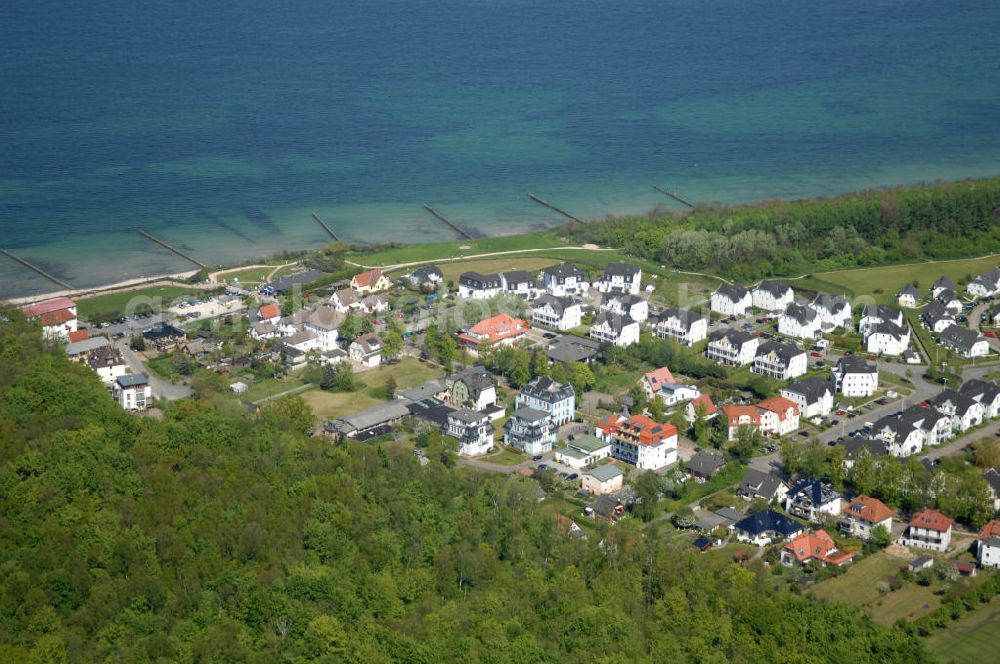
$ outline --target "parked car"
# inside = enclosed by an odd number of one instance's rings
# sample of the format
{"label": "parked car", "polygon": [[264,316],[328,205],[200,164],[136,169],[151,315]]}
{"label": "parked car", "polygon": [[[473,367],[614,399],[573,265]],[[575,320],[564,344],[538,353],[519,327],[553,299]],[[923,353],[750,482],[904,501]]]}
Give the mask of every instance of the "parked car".
{"label": "parked car", "polygon": [[814,351],[810,353],[810,356],[816,358],[823,358],[822,353],[815,351]]}
{"label": "parked car", "polygon": [[983,332],[984,336],[991,338],[996,338],[997,336],[995,332],[991,330],[987,330]]}

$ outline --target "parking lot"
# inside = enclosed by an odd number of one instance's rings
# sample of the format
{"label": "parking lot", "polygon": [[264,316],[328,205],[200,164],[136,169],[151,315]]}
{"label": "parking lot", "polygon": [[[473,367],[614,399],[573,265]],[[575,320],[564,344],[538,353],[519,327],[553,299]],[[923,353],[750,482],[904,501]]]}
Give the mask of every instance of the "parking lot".
{"label": "parking lot", "polygon": [[167,313],[179,319],[197,319],[212,318],[240,311],[243,307],[242,301],[236,298],[224,304],[215,297],[198,300],[192,300],[180,303],[170,308]]}

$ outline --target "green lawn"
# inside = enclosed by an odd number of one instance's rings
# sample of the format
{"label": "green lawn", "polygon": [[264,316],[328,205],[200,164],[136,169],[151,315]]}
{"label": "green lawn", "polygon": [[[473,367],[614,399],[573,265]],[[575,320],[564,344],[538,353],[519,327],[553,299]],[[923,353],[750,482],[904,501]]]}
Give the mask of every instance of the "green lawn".
{"label": "green lawn", "polygon": [[530,460],[530,457],[519,451],[503,445],[496,445],[495,449],[500,450],[495,453],[481,457],[481,460],[500,465],[513,466],[521,463]]}
{"label": "green lawn", "polygon": [[544,268],[554,265],[557,261],[551,258],[541,257],[530,253],[528,254],[486,259],[475,259],[468,261],[445,262],[439,265],[442,271],[445,282],[452,281],[457,285],[461,273],[468,271],[474,271],[486,274],[517,269],[537,272]]}
{"label": "green lawn", "polygon": [[329,392],[317,389],[312,389],[299,394],[313,410],[316,416],[323,419],[332,419],[353,413],[383,402],[362,392],[338,393]]}
{"label": "green lawn", "polygon": [[994,601],[963,617],[927,640],[928,651],[942,662],[982,662],[991,661],[996,654],[997,648],[1000,643],[1000,601]]}
{"label": "green lawn", "polygon": [[357,252],[347,255],[350,260],[366,265],[384,265],[422,261],[431,262],[447,258],[485,253],[545,247],[563,246],[570,243],[564,238],[560,238],[557,231],[546,231],[520,235],[462,240],[438,243],[408,245],[372,253]]}
{"label": "green lawn", "polygon": [[158,286],[77,299],[78,315],[82,320],[104,320],[116,318],[131,311],[159,310],[167,308],[176,301],[193,297],[202,297],[209,292],[174,286]]}
{"label": "green lawn", "polygon": [[929,613],[940,605],[940,598],[934,594],[934,586],[921,586],[915,582],[905,582],[901,589],[883,595],[878,589],[879,583],[887,578],[898,574],[905,561],[888,555],[883,551],[863,558],[852,564],[844,575],[816,584],[812,590],[818,598],[857,606],[869,613],[876,622],[885,625],[892,624],[901,618],[912,620]]}
{"label": "green lawn", "polygon": [[219,279],[231,283],[237,278],[241,284],[257,284],[263,281],[272,270],[274,270],[275,266],[270,266],[266,267],[250,268],[236,272],[233,272],[222,275]]}
{"label": "green lawn", "polygon": [[282,379],[266,378],[251,384],[246,392],[238,396],[241,400],[254,402],[295,388],[300,387],[306,384],[301,378],[293,377]]}
{"label": "green lawn", "polygon": [[442,376],[445,372],[441,368],[434,365],[422,362],[415,358],[406,358],[395,364],[384,364],[374,369],[357,374],[357,377],[369,387],[383,387],[391,376],[395,378],[398,389],[406,389],[421,385],[429,380]]}
{"label": "green lawn", "polygon": [[956,284],[967,275],[976,275],[990,270],[1000,264],[1000,260],[995,256],[976,259],[962,259],[946,261],[938,261],[904,265],[896,265],[813,274],[814,279],[838,286],[855,295],[872,295],[875,288],[881,288],[883,292],[875,295],[877,300],[887,303],[895,301],[895,293],[908,282],[917,281],[923,294],[938,277],[943,275],[949,277]]}

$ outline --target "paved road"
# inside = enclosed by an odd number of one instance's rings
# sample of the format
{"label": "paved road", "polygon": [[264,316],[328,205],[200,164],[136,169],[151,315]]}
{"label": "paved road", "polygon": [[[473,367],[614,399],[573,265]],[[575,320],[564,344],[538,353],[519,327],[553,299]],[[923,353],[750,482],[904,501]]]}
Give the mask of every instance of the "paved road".
{"label": "paved road", "polygon": [[147,369],[139,356],[124,344],[119,344],[123,356],[133,373],[142,373],[147,377],[154,397],[170,400],[176,400],[188,397],[193,394],[193,390],[185,385],[176,385],[158,377]]}
{"label": "paved road", "polygon": [[[982,314],[994,303],[991,301],[980,303],[972,310],[968,314],[968,324],[969,329],[979,332],[980,328]],[[996,352],[1000,352],[1000,339],[993,337],[986,337],[992,351]]]}

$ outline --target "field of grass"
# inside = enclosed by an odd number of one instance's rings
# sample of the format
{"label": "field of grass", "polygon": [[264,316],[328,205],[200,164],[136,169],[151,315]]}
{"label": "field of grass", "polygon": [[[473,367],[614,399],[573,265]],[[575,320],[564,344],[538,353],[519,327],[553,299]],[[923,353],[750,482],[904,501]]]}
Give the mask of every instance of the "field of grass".
{"label": "field of grass", "polygon": [[192,297],[203,297],[208,291],[194,290],[176,286],[158,286],[77,299],[78,315],[83,320],[104,320],[116,318],[130,311],[149,310],[159,311],[168,307],[176,301]]}
{"label": "field of grass", "polygon": [[556,230],[520,235],[462,240],[438,243],[414,244],[372,253],[356,252],[348,255],[349,259],[365,265],[384,265],[422,261],[429,262],[448,258],[485,253],[546,247],[564,246],[570,243],[564,238],[560,238]]}
{"label": "field of grass", "polygon": [[934,586],[922,586],[914,582],[905,582],[901,589],[883,595],[878,589],[879,583],[888,577],[898,574],[905,561],[888,555],[883,551],[857,561],[841,576],[816,584],[812,590],[818,598],[857,606],[869,613],[876,622],[885,625],[892,624],[901,618],[913,620],[929,613],[940,605],[940,598],[934,594]]}
{"label": "field of grass", "polygon": [[530,460],[530,457],[519,451],[503,445],[496,445],[494,448],[500,451],[480,458],[484,461],[500,465],[513,466],[521,463]]}
{"label": "field of grass", "polygon": [[313,410],[316,416],[323,419],[332,419],[353,413],[383,402],[362,392],[342,393],[336,393],[313,389],[300,394],[303,399]]}
{"label": "field of grass", "polygon": [[357,377],[369,387],[383,387],[391,376],[395,378],[398,389],[406,389],[420,385],[431,379],[442,376],[444,372],[440,367],[422,362],[415,358],[406,358],[395,364],[384,364],[372,370],[357,374]]}
{"label": "field of grass", "polygon": [[442,263],[438,266],[441,268],[445,282],[452,281],[457,285],[461,273],[468,271],[474,271],[482,273],[492,273],[517,269],[537,272],[558,262],[552,258],[538,257],[534,254],[526,254],[517,256],[502,257],[491,259],[476,259],[468,261],[459,261]]}
{"label": "field of grass", "polygon": [[247,269],[222,275],[220,279],[231,283],[237,278],[241,284],[258,284],[266,278],[274,268],[274,266],[269,267],[247,268]]}
{"label": "field of grass", "polygon": [[248,391],[238,396],[241,400],[254,402],[295,388],[300,387],[306,384],[301,378],[293,377],[289,377],[285,379],[279,379],[267,378],[248,385]]}
{"label": "field of grass", "polygon": [[[941,275],[947,276],[956,284],[967,275],[976,275],[996,267],[1000,261],[997,257],[984,257],[986,258],[938,261],[905,265],[896,265],[821,273],[813,275],[815,279],[839,286],[855,296],[864,295],[874,295],[879,302],[890,303],[895,301],[895,293],[908,282],[917,281],[923,292]],[[882,291],[879,295],[872,292],[879,287]]]}
{"label": "field of grass", "polygon": [[965,616],[945,629],[927,640],[928,651],[942,662],[989,662],[996,654],[997,646],[1000,642],[1000,601],[994,601]]}

